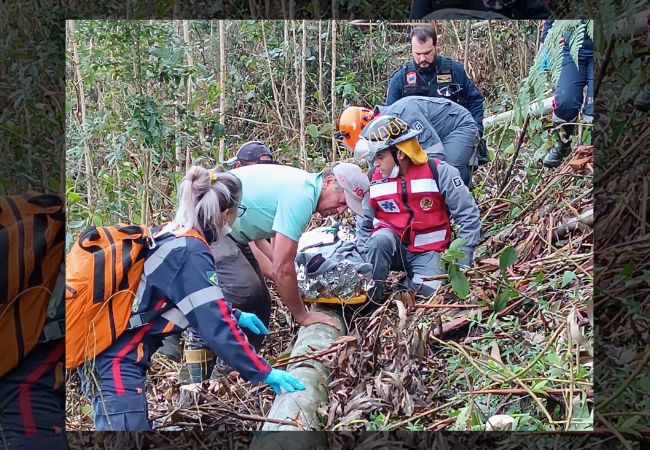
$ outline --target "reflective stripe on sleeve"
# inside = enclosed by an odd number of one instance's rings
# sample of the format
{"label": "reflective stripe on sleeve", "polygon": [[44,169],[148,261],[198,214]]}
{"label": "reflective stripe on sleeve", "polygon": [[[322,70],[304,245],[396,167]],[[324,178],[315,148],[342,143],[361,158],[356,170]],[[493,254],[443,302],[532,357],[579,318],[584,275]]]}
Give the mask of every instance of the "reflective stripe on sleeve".
{"label": "reflective stripe on sleeve", "polygon": [[187,328],[189,325],[189,323],[184,315],[178,308],[173,308],[162,314],[162,317],[166,319],[173,324],[178,326],[182,328]]}
{"label": "reflective stripe on sleeve", "polygon": [[158,249],[146,259],[144,266],[144,272],[145,276],[149,276],[161,265],[172,250],[182,247],[186,245],[186,238],[177,238],[166,242],[157,248]]}
{"label": "reflective stripe on sleeve", "polygon": [[216,286],[208,286],[185,297],[177,304],[177,308],[185,315],[189,314],[192,310],[209,302],[224,298],[223,294],[220,288]]}

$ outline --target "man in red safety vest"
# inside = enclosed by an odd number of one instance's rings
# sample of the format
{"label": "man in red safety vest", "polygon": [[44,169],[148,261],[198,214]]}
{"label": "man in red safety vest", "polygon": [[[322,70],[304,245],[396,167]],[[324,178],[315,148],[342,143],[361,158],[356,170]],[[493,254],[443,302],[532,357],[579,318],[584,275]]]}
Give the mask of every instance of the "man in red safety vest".
{"label": "man in red safety vest", "polygon": [[460,263],[466,266],[471,265],[474,247],[480,239],[480,220],[478,208],[472,195],[463,182],[458,169],[440,160],[428,157],[418,142],[417,136],[420,132],[398,117],[383,115],[372,120],[362,131],[355,155],[366,158],[372,167],[369,175],[371,182],[368,195],[364,202],[364,216],[357,218],[364,222],[361,228],[372,230],[363,248],[367,261],[373,265],[373,278],[376,284],[369,292],[371,301],[367,308],[372,311],[383,299],[383,285],[390,270],[401,270],[407,273],[409,287],[415,290],[417,295],[427,297],[434,293],[439,281],[427,278],[443,273],[440,264],[440,256],[448,247],[452,239],[451,219],[458,227],[457,236],[466,240],[462,249],[466,256]]}

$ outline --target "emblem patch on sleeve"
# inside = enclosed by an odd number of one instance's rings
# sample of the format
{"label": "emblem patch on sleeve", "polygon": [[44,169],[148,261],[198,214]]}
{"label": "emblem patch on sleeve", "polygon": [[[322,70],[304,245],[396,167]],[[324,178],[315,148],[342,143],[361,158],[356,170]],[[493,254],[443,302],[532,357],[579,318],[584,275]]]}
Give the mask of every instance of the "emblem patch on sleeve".
{"label": "emblem patch on sleeve", "polygon": [[412,71],[411,71],[406,74],[406,80],[407,84],[411,85],[415,85],[417,82],[417,76],[416,72]]}
{"label": "emblem patch on sleeve", "polygon": [[433,200],[427,196],[420,201],[420,206],[423,211],[427,211],[431,209],[433,204]]}
{"label": "emblem patch on sleeve", "polygon": [[417,130],[421,130],[423,129],[423,125],[420,121],[416,121],[412,123],[412,127]]}
{"label": "emblem patch on sleeve", "polygon": [[400,211],[399,207],[398,206],[394,200],[386,200],[378,202],[378,206],[385,212],[390,213],[399,213]]}
{"label": "emblem patch on sleeve", "polygon": [[216,272],[212,271],[208,271],[207,270],[206,275],[208,279],[213,285],[218,286],[217,277]]}
{"label": "emblem patch on sleeve", "polygon": [[461,178],[457,176],[455,177],[453,177],[452,181],[455,187],[456,188],[460,188],[462,185],[463,187],[463,182]]}

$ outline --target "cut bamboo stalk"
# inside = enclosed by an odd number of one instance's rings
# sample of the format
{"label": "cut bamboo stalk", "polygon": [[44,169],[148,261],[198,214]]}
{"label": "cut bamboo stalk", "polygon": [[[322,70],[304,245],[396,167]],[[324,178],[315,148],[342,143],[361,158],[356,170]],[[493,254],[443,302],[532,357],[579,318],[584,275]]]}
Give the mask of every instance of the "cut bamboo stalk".
{"label": "cut bamboo stalk", "polygon": [[[320,405],[328,400],[327,383],[328,370],[322,362],[314,359],[308,359],[288,364],[287,372],[298,378],[305,385],[305,390],[278,395],[272,405],[267,417],[273,419],[295,421],[299,426],[284,425],[268,422],[262,427],[262,431],[321,430],[317,410]],[[328,349],[335,340],[344,334],[345,328],[340,309],[316,305],[313,310],[324,313],[335,319],[341,330],[320,323],[300,328],[291,353],[291,358]],[[291,449],[310,449],[327,443],[327,436],[323,433],[301,433],[294,439],[292,436]],[[254,438],[251,444],[252,449],[258,450],[287,446],[286,437],[275,433],[265,433]]]}
{"label": "cut bamboo stalk", "polygon": [[569,219],[564,223],[557,226],[552,232],[553,241],[557,240],[562,239],[568,235],[570,231],[573,231],[582,226],[592,227],[594,222],[593,213],[593,208],[591,208],[581,214],[577,217]]}
{"label": "cut bamboo stalk", "polygon": [[[534,102],[529,105],[529,115],[534,116],[539,116],[547,113],[552,110],[552,103],[553,97],[548,97],[542,101],[541,109],[538,102]],[[514,110],[510,110],[491,116],[485,117],[483,121],[483,125],[486,130],[498,123],[505,122],[511,119],[512,115],[514,114]]]}

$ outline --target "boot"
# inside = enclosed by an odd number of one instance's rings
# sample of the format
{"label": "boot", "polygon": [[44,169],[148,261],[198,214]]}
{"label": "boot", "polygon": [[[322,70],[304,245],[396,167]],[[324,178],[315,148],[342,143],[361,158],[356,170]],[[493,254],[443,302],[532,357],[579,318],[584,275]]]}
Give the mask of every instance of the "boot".
{"label": "boot", "polygon": [[642,91],[636,96],[635,101],[635,108],[641,111],[646,112],[650,111],[650,82],[644,86]]}
{"label": "boot", "polygon": [[190,383],[199,383],[209,379],[215,364],[215,356],[201,337],[192,328],[188,328],[185,332],[185,341],[184,354],[185,366],[188,372]]}
{"label": "boot", "polygon": [[558,136],[557,143],[546,155],[543,160],[543,165],[548,168],[555,168],[559,166],[564,158],[571,152],[571,147],[572,133],[575,125],[560,125]]}
{"label": "boot", "polygon": [[182,349],[180,341],[180,333],[175,335],[170,335],[164,338],[162,347],[157,352],[176,362],[181,362],[182,356]]}

